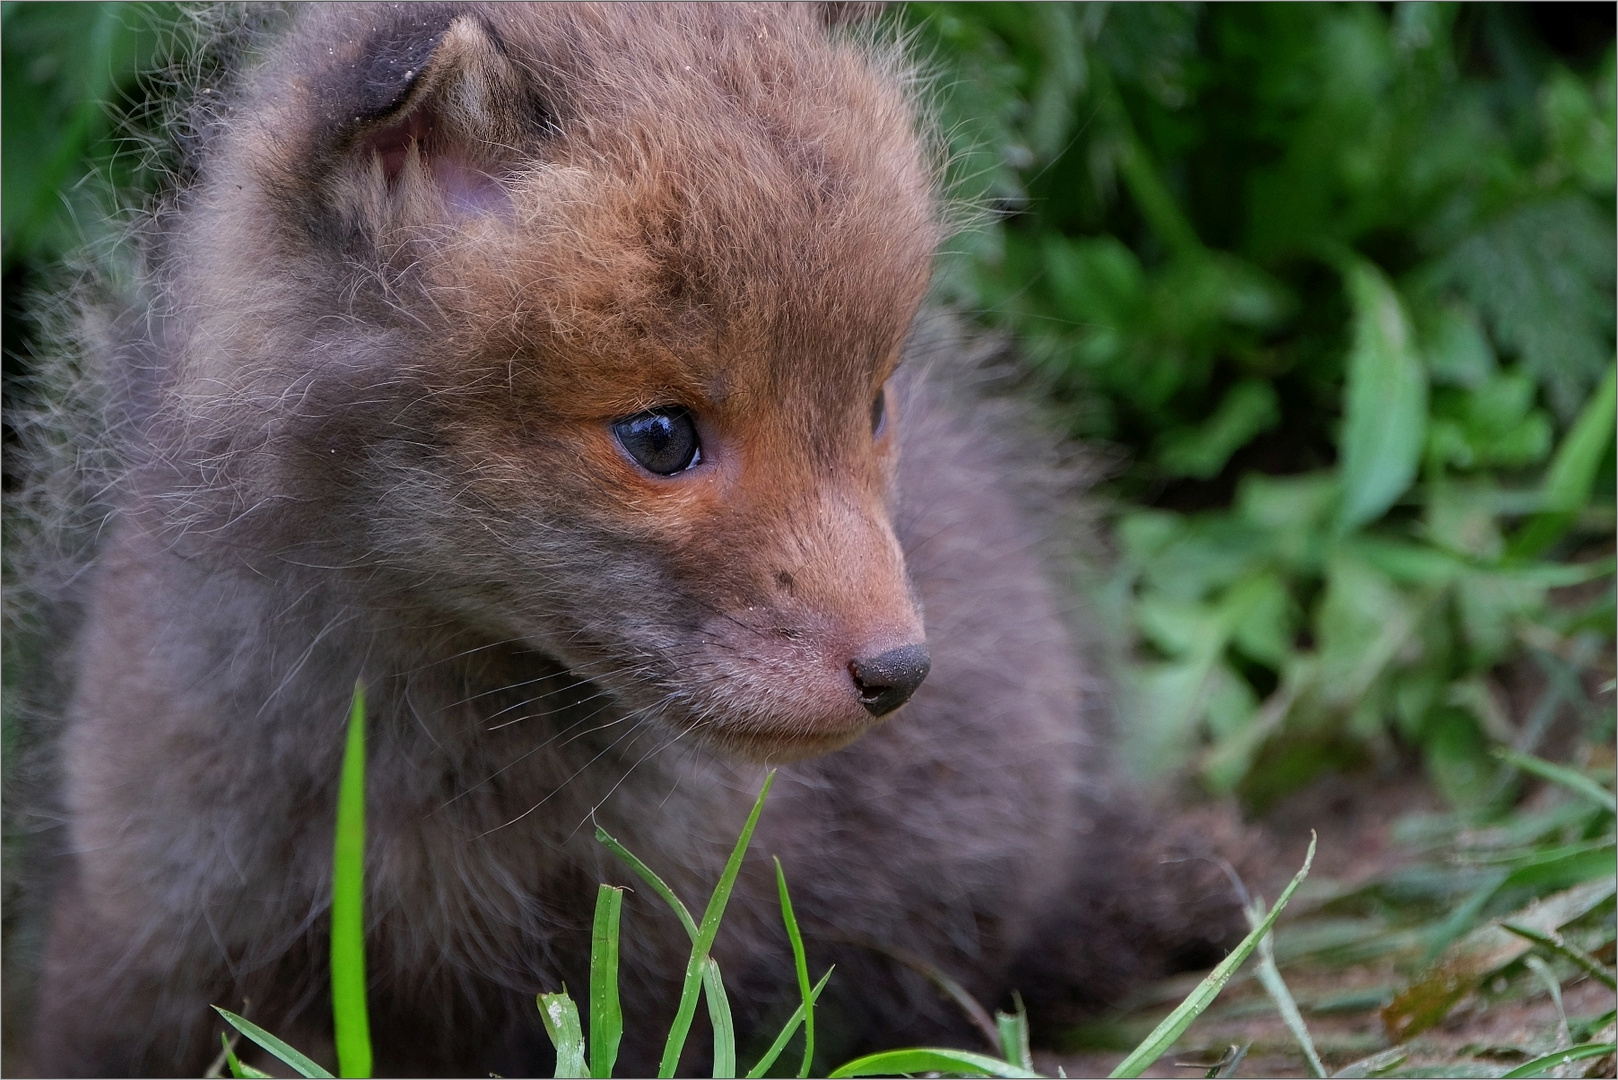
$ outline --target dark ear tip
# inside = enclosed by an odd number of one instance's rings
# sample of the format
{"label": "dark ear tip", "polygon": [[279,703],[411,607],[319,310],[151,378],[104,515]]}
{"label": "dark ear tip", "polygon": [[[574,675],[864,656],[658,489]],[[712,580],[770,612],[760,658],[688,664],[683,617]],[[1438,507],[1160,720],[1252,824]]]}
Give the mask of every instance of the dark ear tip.
{"label": "dark ear tip", "polygon": [[[377,124],[402,108],[445,36],[456,14],[452,9],[434,4],[404,12],[386,8],[372,15],[380,24],[368,26],[360,37],[337,53],[338,62],[319,74],[322,84],[320,97],[327,121],[338,131],[347,132]],[[331,28],[342,32],[345,23]]]}
{"label": "dark ear tip", "polygon": [[887,4],[877,0],[826,0],[816,5],[821,22],[827,26],[842,26],[869,20],[877,16],[886,8]]}
{"label": "dark ear tip", "polygon": [[366,58],[364,81],[359,87],[358,115],[367,120],[383,116],[401,108],[447,31],[447,26],[436,28],[424,37],[380,40]]}

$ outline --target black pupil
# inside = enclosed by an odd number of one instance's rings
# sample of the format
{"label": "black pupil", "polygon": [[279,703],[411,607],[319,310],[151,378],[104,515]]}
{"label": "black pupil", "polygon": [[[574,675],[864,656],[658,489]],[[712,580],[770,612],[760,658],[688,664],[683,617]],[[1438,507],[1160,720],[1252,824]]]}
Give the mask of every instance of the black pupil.
{"label": "black pupil", "polygon": [[871,417],[871,425],[873,436],[879,434],[883,428],[885,416],[885,389],[878,392],[873,403]]}
{"label": "black pupil", "polygon": [[614,430],[621,444],[634,460],[650,472],[661,475],[670,475],[692,467],[700,459],[698,438],[694,423],[689,413],[684,408],[672,407],[652,410],[629,417],[616,423]]}

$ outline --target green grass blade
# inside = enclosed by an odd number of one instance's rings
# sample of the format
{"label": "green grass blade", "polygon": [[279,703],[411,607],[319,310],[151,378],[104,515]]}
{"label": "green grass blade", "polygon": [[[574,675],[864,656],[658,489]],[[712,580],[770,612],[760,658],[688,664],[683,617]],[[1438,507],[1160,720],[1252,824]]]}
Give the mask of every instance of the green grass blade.
{"label": "green grass blade", "polygon": [[311,1059],[255,1024],[227,1010],[214,1006],[215,1010],[234,1028],[280,1060],[304,1078],[333,1078],[333,1074],[327,1071]]}
{"label": "green grass blade", "polygon": [[1581,773],[1530,755],[1518,753],[1502,748],[1496,748],[1494,754],[1497,758],[1519,769],[1560,785],[1612,812],[1618,812],[1618,800],[1613,793]]}
{"label": "green grass blade", "polygon": [[705,949],[711,944],[715,937],[732,889],[747,849],[775,777],[775,771],[771,770],[765,779],[740,835],[727,862],[718,885],[711,896],[699,929],[699,940]]}
{"label": "green grass blade", "polygon": [[338,800],[334,864],[331,940],[331,982],[335,1038],[339,1075],[362,1078],[371,1076],[372,1054],[367,1010],[364,938],[365,754],[365,691],[363,683],[356,682],[350,713]]}
{"label": "green grass blade", "polygon": [[1524,961],[1525,967],[1534,973],[1546,989],[1552,1001],[1557,1018],[1556,1046],[1565,1048],[1572,1045],[1573,1041],[1569,1027],[1559,979],[1546,962],[1539,955],[1528,955]]}
{"label": "green grass blade", "polygon": [[618,984],[620,923],[623,889],[603,884],[599,887],[592,934],[590,990],[590,1039],[589,1056],[592,1078],[610,1078],[618,1054],[623,1028]]}
{"label": "green grass blade", "polygon": [[1405,1062],[1409,1056],[1409,1051],[1402,1047],[1393,1047],[1354,1062],[1333,1074],[1333,1080],[1362,1080],[1383,1075]]}
{"label": "green grass blade", "polygon": [[736,1049],[733,1019],[718,963],[710,957],[706,963],[703,977],[704,995],[707,1002],[714,1035],[714,1058],[712,1074],[716,1080],[732,1080],[736,1075]]}
{"label": "green grass blade", "polygon": [[597,826],[596,839],[633,870],[674,911],[691,939],[695,941],[698,935],[698,928],[689,911],[667,884],[643,862],[603,829]]}
{"label": "green grass blade", "polygon": [[242,1063],[232,1054],[229,1060],[231,1062],[232,1076],[246,1080],[272,1080],[272,1074],[259,1069],[253,1066]]}
{"label": "green grass blade", "polygon": [[930,1073],[948,1073],[957,1075],[1012,1078],[1033,1077],[1039,1075],[1009,1062],[970,1052],[946,1049],[916,1048],[882,1052],[858,1058],[832,1071],[829,1076],[834,1078]]}
{"label": "green grass blade", "polygon": [[672,1077],[690,1028],[705,972],[707,957],[752,835],[775,776],[773,769],[767,776],[717,885],[712,893],[691,952],[679,1007],[668,1036],[659,1069],[659,1078]]}
{"label": "green grass blade", "polygon": [[1029,1071],[1033,1069],[1029,1029],[1026,1010],[1019,994],[1014,993],[1016,1013],[996,1012],[995,1019],[1005,1059]]}
{"label": "green grass blade", "polygon": [[221,1032],[221,1039],[223,1046],[223,1054],[231,1076],[240,1080],[269,1080],[271,1074],[241,1062],[235,1053],[229,1037]]}
{"label": "green grass blade", "polygon": [[812,992],[804,945],[792,906],[783,868],[778,857],[774,861],[783,920],[793,953],[795,970],[801,997],[801,1014],[805,1037],[802,1061],[797,1075],[800,1079],[808,1077],[814,1054],[815,1031],[813,1005],[818,992]]}
{"label": "green grass blade", "polygon": [[1568,943],[1555,931],[1545,932],[1508,922],[1500,922],[1500,928],[1550,950],[1567,959],[1610,988],[1618,989],[1618,980],[1614,973],[1584,951]]}
{"label": "green grass blade", "polygon": [[1256,948],[1309,872],[1316,849],[1316,838],[1312,836],[1304,864],[1260,923],[1249,934],[1167,1018],[1111,1072],[1110,1077],[1137,1077],[1172,1045],[1189,1026],[1212,1002],[1241,965]]}
{"label": "green grass blade", "polygon": [[1270,995],[1285,1024],[1303,1051],[1312,1076],[1323,1079],[1327,1074],[1296,1003],[1285,984],[1272,958],[1267,958],[1261,962],[1258,972],[1261,983]]}
{"label": "green grass blade", "polygon": [[1555,510],[1576,510],[1588,498],[1608,445],[1614,437],[1613,414],[1618,402],[1618,377],[1610,366],[1605,376],[1594,392],[1555,454],[1545,479],[1545,496],[1549,508]]}
{"label": "green grass blade", "polygon": [[[705,988],[715,1039],[714,1076],[719,1077],[734,1077],[736,1068],[734,1029],[729,1005],[717,964],[709,960],[701,972],[701,985]],[[676,913],[695,946],[700,936],[699,929],[686,907],[660,877],[613,837],[598,826],[597,839],[639,875]],[[610,1076],[610,1061],[607,1066],[597,1076]],[[592,1053],[599,1053],[595,1049],[592,1035]],[[687,1001],[682,993],[682,1009]],[[612,1050],[616,1055],[616,1038]],[[687,1017],[686,1030],[691,1021]]]}
{"label": "green grass blade", "polygon": [[[784,1025],[776,1039],[754,1067],[747,1075],[749,1080],[758,1080],[768,1072],[804,1020],[805,1008],[801,1004]],[[828,971],[812,989],[809,998],[811,1007],[829,981],[832,971]]]}
{"label": "green grass blade", "polygon": [[[1285,1024],[1303,1051],[1312,1076],[1323,1079],[1327,1074],[1295,1001],[1284,981],[1274,958],[1273,933],[1266,933],[1259,944],[1258,975],[1261,983],[1270,996]],[[1246,913],[1251,926],[1257,926],[1263,917],[1262,900],[1255,900]]]}
{"label": "green grass blade", "polygon": [[1612,1054],[1618,1050],[1618,1044],[1610,1043],[1586,1043],[1525,1062],[1505,1074],[1503,1080],[1515,1080],[1546,1075],[1559,1066],[1580,1060]]}
{"label": "green grass blade", "polygon": [[585,1057],[585,1043],[577,1007],[563,988],[563,992],[538,995],[537,1002],[542,1021],[556,1051],[556,1065],[554,1075],[559,1078],[572,1078],[580,1080],[591,1076]]}
{"label": "green grass blade", "polygon": [[662,1080],[673,1076],[694,1016],[696,1004],[707,967],[694,944],[692,955],[677,1012],[667,1037],[663,1056],[660,1062],[658,1077]]}

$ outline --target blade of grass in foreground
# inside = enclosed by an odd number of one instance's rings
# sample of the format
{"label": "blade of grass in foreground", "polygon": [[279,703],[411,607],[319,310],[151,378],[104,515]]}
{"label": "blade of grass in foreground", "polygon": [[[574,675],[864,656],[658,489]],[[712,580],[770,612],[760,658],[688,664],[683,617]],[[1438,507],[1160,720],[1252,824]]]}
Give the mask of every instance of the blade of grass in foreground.
{"label": "blade of grass in foreground", "polygon": [[657,895],[667,903],[679,919],[691,939],[695,941],[698,935],[698,928],[685,905],[662,879],[620,842],[598,826],[596,830],[596,839],[639,875]]}
{"label": "blade of grass in foreground", "polygon": [[563,988],[563,992],[538,995],[537,1002],[542,1021],[556,1051],[556,1065],[554,1073],[556,1077],[580,1080],[591,1076],[585,1057],[585,1044],[576,1005]]}
{"label": "blade of grass in foreground", "polygon": [[[246,1065],[239,1060],[229,1037],[221,1032],[221,1038],[224,1049],[223,1054],[231,1076],[240,1080],[271,1080],[271,1074],[250,1065]],[[215,1075],[215,1071],[211,1070],[207,1075]]]}
{"label": "blade of grass in foreground", "polygon": [[1034,1077],[1038,1074],[1006,1061],[965,1051],[928,1048],[916,1048],[883,1052],[859,1058],[835,1069],[828,1075],[832,1078],[907,1075],[926,1073],[945,1073],[1013,1078]]}
{"label": "blade of grass in foreground", "polygon": [[214,1006],[215,1010],[233,1027],[294,1070],[299,1076],[307,1078],[333,1078],[333,1074],[327,1071],[311,1059],[278,1038],[249,1021],[230,1011]]}
{"label": "blade of grass in foreground", "polygon": [[[1284,1022],[1303,1051],[1312,1076],[1323,1079],[1327,1074],[1295,1001],[1284,981],[1274,958],[1273,933],[1265,933],[1258,947],[1258,975],[1261,983],[1270,996]],[[1247,917],[1251,926],[1256,926],[1263,920],[1264,910],[1261,897],[1257,897],[1247,907]]]}
{"label": "blade of grass in foreground", "polygon": [[1528,1061],[1504,1074],[1506,1079],[1535,1077],[1548,1074],[1557,1067],[1579,1060],[1611,1054],[1618,1050],[1618,1044],[1610,1043],[1586,1043]]}
{"label": "blade of grass in foreground", "polygon": [[[743,858],[775,776],[773,769],[767,776],[706,909],[689,960],[679,1007],[668,1036],[659,1069],[659,1078],[672,1077],[688,1034],[707,969],[708,954],[715,937]],[[734,1060],[733,1044],[729,1051],[732,1064]]]}
{"label": "blade of grass in foreground", "polygon": [[1316,838],[1312,835],[1304,864],[1263,919],[1249,934],[1153,1032],[1112,1071],[1110,1078],[1136,1078],[1172,1045],[1190,1025],[1212,1002],[1241,965],[1256,948],[1308,873],[1316,850]]}
{"label": "blade of grass in foreground", "polygon": [[1618,990],[1618,977],[1588,954],[1567,942],[1555,930],[1543,931],[1503,921],[1499,925],[1505,930],[1541,946],[1567,959],[1610,988]]}
{"label": "blade of grass in foreground", "polygon": [[1366,1080],[1389,1072],[1407,1060],[1410,1052],[1404,1047],[1393,1047],[1356,1061],[1332,1074],[1333,1080]]}
{"label": "blade of grass in foreground", "polygon": [[[773,1043],[747,1075],[749,1080],[758,1080],[766,1075],[802,1022],[805,1014],[804,1006],[800,1005],[789,1018]],[[813,1002],[817,1000],[833,972],[829,970],[810,991],[811,1008]]]}
{"label": "blade of grass in foreground", "polygon": [[1019,994],[1014,991],[1015,1013],[996,1012],[995,1019],[1000,1036],[1002,1049],[1006,1060],[1027,1070],[1033,1070],[1029,1026],[1025,1006]]}
{"label": "blade of grass in foreground", "polygon": [[335,1038],[339,1074],[343,1077],[368,1078],[372,1072],[372,1052],[368,1021],[364,943],[365,748],[365,691],[363,683],[355,682],[338,798],[331,919],[331,979]]}
{"label": "blade of grass in foreground", "polygon": [[[733,1076],[735,1067],[734,1032],[728,1000],[718,965],[710,957],[702,973],[702,984],[705,989],[715,1040],[714,1076]],[[699,929],[686,907],[660,877],[618,841],[598,825],[596,833],[597,840],[633,869],[673,910],[695,946],[699,936]]]}
{"label": "blade of grass in foreground", "polygon": [[808,1077],[814,1054],[815,1034],[813,1006],[818,992],[812,992],[804,945],[794,914],[783,869],[778,857],[774,861],[783,920],[793,953],[795,970],[802,1002],[801,1011],[805,1035],[802,1061],[797,1075],[800,1079]]}
{"label": "blade of grass in foreground", "polygon": [[617,1058],[623,1027],[618,985],[620,923],[623,889],[603,884],[599,887],[592,936],[590,991],[590,1053],[591,1077],[610,1078]]}
{"label": "blade of grass in foreground", "polygon": [[706,961],[703,976],[704,995],[708,1005],[714,1036],[714,1059],[712,1073],[715,1080],[734,1080],[737,1067],[733,1019],[719,966],[710,956]]}

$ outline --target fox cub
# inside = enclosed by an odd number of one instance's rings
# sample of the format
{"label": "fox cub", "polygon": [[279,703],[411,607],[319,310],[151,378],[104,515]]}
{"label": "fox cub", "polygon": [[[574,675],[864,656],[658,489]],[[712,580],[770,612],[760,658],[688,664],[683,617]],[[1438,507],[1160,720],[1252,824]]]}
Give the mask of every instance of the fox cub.
{"label": "fox cub", "polygon": [[[1234,911],[1202,874],[1159,867],[1165,832],[1108,779],[1093,690],[992,436],[930,393],[906,357],[941,234],[936,175],[900,48],[839,28],[837,6],[402,6],[302,8],[205,100],[189,171],[145,229],[140,293],[111,315],[100,363],[123,393],[118,501],[94,563],[60,748],[69,831],[40,988],[35,1066],[48,1074],[198,1073],[218,1049],[215,1004],[237,1010],[318,1057],[331,1057],[326,961],[335,792],[352,687],[370,688],[366,941],[377,1070],[415,1075],[545,1072],[552,1061],[533,996],[586,983],[595,883],[635,883],[592,838],[599,822],[695,899],[711,887],[768,765],[781,769],[717,946],[744,1038],[785,1016],[796,993],[769,857],[783,861],[816,974],[835,963],[819,1029],[828,1056],[878,1043],[975,1037],[919,971],[939,968],[989,1004],[1017,989],[1036,1007],[1079,1008],[1218,945]],[[623,915],[624,1073],[650,1068],[675,1005],[688,942],[672,916],[642,892]]]}

